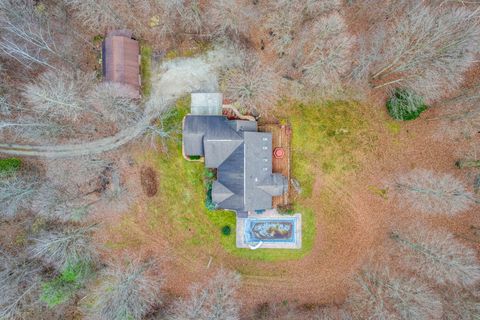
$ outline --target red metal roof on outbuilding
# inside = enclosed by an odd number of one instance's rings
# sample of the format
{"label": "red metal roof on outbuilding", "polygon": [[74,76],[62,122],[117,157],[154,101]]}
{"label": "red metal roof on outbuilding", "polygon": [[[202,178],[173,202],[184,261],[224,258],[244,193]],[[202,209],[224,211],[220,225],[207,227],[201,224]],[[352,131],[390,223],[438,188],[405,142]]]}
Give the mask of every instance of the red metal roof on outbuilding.
{"label": "red metal roof on outbuilding", "polygon": [[108,34],[103,44],[103,66],[104,80],[106,81],[115,82],[131,86],[133,88],[138,91],[140,87],[139,62],[139,42],[131,38],[131,34],[126,31],[116,31]]}

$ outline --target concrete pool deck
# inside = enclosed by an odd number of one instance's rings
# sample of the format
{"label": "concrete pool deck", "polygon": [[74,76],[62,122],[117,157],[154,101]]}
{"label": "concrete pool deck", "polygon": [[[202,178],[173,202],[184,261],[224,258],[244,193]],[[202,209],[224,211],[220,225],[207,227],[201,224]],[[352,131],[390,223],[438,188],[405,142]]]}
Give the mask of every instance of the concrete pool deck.
{"label": "concrete pool deck", "polygon": [[[301,214],[297,213],[293,215],[281,215],[274,209],[268,210],[261,214],[249,213],[247,218],[237,218],[236,229],[236,246],[239,248],[260,249],[264,248],[277,249],[300,249],[302,246],[302,227]],[[246,242],[245,231],[245,223],[248,219],[263,220],[269,221],[271,220],[275,220],[296,219],[295,228],[294,233],[295,237],[294,241],[286,242],[279,241],[273,242]]]}

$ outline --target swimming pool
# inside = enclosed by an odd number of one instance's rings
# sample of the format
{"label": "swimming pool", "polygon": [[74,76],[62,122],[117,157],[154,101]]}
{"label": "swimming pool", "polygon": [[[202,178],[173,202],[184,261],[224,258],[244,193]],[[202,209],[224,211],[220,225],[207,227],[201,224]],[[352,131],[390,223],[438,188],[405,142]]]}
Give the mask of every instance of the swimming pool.
{"label": "swimming pool", "polygon": [[291,243],[296,241],[296,231],[297,217],[285,217],[287,218],[271,219],[273,218],[267,219],[249,218],[245,219],[245,242],[284,242]]}

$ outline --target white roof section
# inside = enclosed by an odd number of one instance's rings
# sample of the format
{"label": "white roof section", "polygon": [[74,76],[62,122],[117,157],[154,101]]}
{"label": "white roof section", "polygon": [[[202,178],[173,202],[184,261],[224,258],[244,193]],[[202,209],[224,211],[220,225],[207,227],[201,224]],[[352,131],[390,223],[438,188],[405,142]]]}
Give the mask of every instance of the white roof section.
{"label": "white roof section", "polygon": [[191,93],[191,115],[222,115],[223,97],[223,93]]}

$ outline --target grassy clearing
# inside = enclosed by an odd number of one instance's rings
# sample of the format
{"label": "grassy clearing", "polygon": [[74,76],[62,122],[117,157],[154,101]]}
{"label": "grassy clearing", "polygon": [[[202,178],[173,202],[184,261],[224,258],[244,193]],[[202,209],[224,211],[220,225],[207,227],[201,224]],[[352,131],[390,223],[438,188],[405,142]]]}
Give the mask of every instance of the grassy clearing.
{"label": "grassy clearing", "polygon": [[375,135],[371,132],[368,119],[372,117],[358,104],[351,102],[338,101],[321,104],[304,104],[300,103],[285,105],[280,109],[281,117],[290,123],[293,131],[292,146],[292,174],[300,183],[302,187],[302,196],[300,203],[311,196],[313,184],[317,174],[320,173],[337,178],[358,168],[360,163],[358,156],[370,148],[376,140]]}
{"label": "grassy clearing", "polygon": [[151,79],[152,75],[152,48],[146,44],[142,43],[140,51],[141,58],[140,62],[141,82],[141,88],[144,96],[147,97],[150,95],[152,87]]}
{"label": "grassy clearing", "polygon": [[[146,227],[138,228],[139,221],[133,215],[127,215],[117,229],[123,241],[109,244],[114,247],[141,246],[145,238],[141,233],[147,233],[151,236],[160,233],[173,241],[177,252],[182,252],[187,255],[202,252],[212,253],[219,244],[227,252],[235,256],[253,260],[276,261],[298,259],[309,253],[313,247],[316,231],[316,217],[318,208],[315,204],[318,194],[312,196],[314,179],[319,172],[336,177],[357,168],[359,164],[354,153],[363,146],[368,146],[372,139],[366,132],[368,127],[360,108],[354,104],[341,102],[322,105],[308,105],[298,104],[282,107],[279,112],[291,123],[293,130],[293,174],[300,182],[304,191],[295,204],[295,212],[302,212],[303,228],[303,245],[301,250],[286,250],[264,249],[254,251],[235,248],[235,213],[227,211],[209,211],[205,205],[206,195],[204,163],[200,162],[188,162],[181,156],[181,130],[172,130],[173,134],[167,143],[169,153],[147,152],[138,156],[139,163],[155,168],[159,176],[159,194],[146,204]],[[183,117],[188,111],[189,99],[181,99],[165,124],[168,127],[180,126]],[[338,210],[321,214],[328,216],[328,220],[335,221]],[[223,234],[222,229],[228,225],[232,232],[228,235]]]}
{"label": "grassy clearing", "polygon": [[58,305],[66,302],[73,297],[76,293],[84,284],[87,279],[92,276],[92,270],[89,264],[81,262],[75,265],[71,265],[67,267],[55,278],[42,284],[42,292],[40,296],[40,300],[48,305],[48,307],[52,308]]}
{"label": "grassy clearing", "polygon": [[181,57],[186,58],[190,57],[194,57],[205,53],[213,48],[213,46],[211,42],[205,41],[196,41],[194,44],[188,47],[184,47],[178,48],[168,51],[165,55],[165,59],[170,60]]}
{"label": "grassy clearing", "polygon": [[0,174],[7,174],[15,172],[19,170],[22,163],[21,159],[17,158],[6,158],[4,159],[0,159]]}
{"label": "grassy clearing", "polygon": [[[313,212],[307,209],[302,210],[304,225],[311,226],[304,230],[304,247],[300,250],[281,250],[265,249],[254,251],[236,248],[235,239],[236,218],[234,212],[219,210],[209,211],[205,205],[206,198],[205,189],[205,173],[204,164],[200,162],[188,162],[181,156],[181,137],[179,133],[168,141],[168,154],[162,154],[153,152],[142,155],[140,161],[155,168],[159,174],[161,194],[148,204],[148,226],[152,231],[168,225],[169,229],[163,229],[162,233],[167,233],[169,237],[174,237],[184,253],[202,249],[209,252],[211,247],[220,244],[228,252],[234,255],[250,259],[263,260],[280,260],[300,258],[312,249],[314,234]],[[188,111],[189,101],[185,99],[178,102],[176,111],[169,121],[178,125]],[[230,227],[232,232],[228,235],[223,234],[222,229],[226,226]]]}

